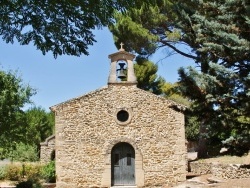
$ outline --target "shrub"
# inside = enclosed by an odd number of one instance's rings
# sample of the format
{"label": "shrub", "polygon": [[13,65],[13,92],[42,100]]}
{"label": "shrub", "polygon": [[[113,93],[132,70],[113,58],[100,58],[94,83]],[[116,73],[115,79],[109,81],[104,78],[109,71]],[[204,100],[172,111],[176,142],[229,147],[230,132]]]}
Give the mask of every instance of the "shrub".
{"label": "shrub", "polygon": [[14,161],[27,162],[31,162],[38,161],[39,157],[38,156],[38,152],[36,147],[32,145],[28,145],[23,143],[18,143],[15,150],[11,151],[12,153],[12,158]]}
{"label": "shrub", "polygon": [[22,171],[22,167],[19,165],[11,164],[7,166],[6,169],[6,178],[12,181],[19,181],[21,178]]}
{"label": "shrub", "polygon": [[0,180],[1,180],[5,179],[6,175],[6,166],[0,166]]}
{"label": "shrub", "polygon": [[29,179],[37,179],[41,177],[41,165],[37,164],[23,164],[24,170],[23,168],[24,172],[23,173],[26,178]]}
{"label": "shrub", "polygon": [[55,183],[56,179],[55,166],[55,161],[50,161],[49,163],[42,168],[42,176],[45,180],[46,182],[51,183]]}

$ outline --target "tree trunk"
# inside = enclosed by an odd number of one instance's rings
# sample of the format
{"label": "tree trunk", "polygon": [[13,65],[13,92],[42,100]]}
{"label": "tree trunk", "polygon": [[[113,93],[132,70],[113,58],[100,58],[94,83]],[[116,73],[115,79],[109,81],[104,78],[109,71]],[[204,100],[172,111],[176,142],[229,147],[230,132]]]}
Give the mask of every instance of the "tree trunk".
{"label": "tree trunk", "polygon": [[205,121],[202,121],[200,125],[199,131],[199,135],[198,150],[198,158],[207,158],[208,156],[207,140],[206,135],[207,131],[205,123]]}

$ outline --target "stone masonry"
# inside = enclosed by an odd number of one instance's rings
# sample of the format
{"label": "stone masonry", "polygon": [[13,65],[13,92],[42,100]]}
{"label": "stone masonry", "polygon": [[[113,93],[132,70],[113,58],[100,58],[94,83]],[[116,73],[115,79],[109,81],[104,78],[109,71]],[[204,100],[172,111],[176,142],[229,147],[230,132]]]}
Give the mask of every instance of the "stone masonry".
{"label": "stone masonry", "polygon": [[[162,187],[175,185],[186,180],[186,150],[185,143],[183,107],[174,102],[137,88],[135,84],[128,81],[116,83],[113,81],[106,86],[93,92],[67,101],[50,108],[55,114],[56,165],[57,183],[57,188],[65,188],[108,187],[112,187],[111,166],[111,152],[113,147],[119,143],[128,143],[134,148],[135,154],[135,186],[140,187]],[[122,111],[126,111],[130,117],[125,121],[120,121],[117,114]],[[126,53],[123,57],[126,61]],[[121,55],[119,51],[117,55]]]}
{"label": "stone masonry", "polygon": [[55,151],[55,135],[53,135],[49,137],[44,141],[46,142],[41,143],[40,146],[40,160],[42,163],[46,163],[52,160],[52,156],[54,151]]}
{"label": "stone masonry", "polygon": [[202,162],[192,161],[194,162],[190,162],[190,170],[192,174],[200,175],[203,174],[212,174],[214,177],[222,179],[233,179],[250,178],[250,165],[248,164],[223,164],[216,162]]}

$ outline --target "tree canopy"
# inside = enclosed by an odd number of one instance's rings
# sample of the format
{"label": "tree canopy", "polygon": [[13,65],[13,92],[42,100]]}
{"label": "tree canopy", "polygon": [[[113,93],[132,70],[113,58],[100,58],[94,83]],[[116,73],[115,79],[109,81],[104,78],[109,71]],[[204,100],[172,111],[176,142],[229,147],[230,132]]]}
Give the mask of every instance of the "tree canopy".
{"label": "tree canopy", "polygon": [[162,86],[166,83],[164,78],[160,76],[157,75],[158,67],[157,65],[152,62],[147,60],[147,59],[139,57],[137,57],[136,62],[134,66],[135,72],[135,74],[137,78],[137,83],[138,81],[137,87],[147,91],[149,91],[153,93],[158,95],[163,94]]}
{"label": "tree canopy", "polygon": [[[249,91],[250,77],[250,11],[249,3],[243,0],[219,1],[210,1],[198,2],[196,11],[187,11],[181,14],[184,18],[181,23],[185,28],[189,28],[190,33],[185,30],[186,38],[193,38],[189,45],[195,50],[196,56],[196,62],[200,64],[200,73],[191,68],[187,72],[182,69],[179,71],[183,94],[191,98],[195,101],[195,111],[200,113],[200,120],[205,124],[208,131],[205,136],[210,138],[208,142],[218,141],[227,144],[232,153],[241,154],[248,151],[250,147],[250,121],[241,121],[241,117],[248,117],[249,113],[250,89]],[[193,10],[189,8],[184,8],[184,10]],[[228,140],[234,140],[230,144]],[[192,89],[192,93],[188,92]]]}
{"label": "tree canopy", "polygon": [[7,158],[16,159],[20,158],[21,153],[24,153],[25,149],[27,150],[25,156],[32,158],[35,154],[37,160],[39,147],[41,142],[45,140],[48,136],[52,135],[54,131],[54,115],[50,112],[46,112],[43,108],[39,107],[33,107],[25,111],[23,109],[25,105],[32,103],[31,98],[36,92],[31,86],[24,84],[20,76],[13,72],[9,71],[0,71],[0,158]]}
{"label": "tree canopy", "polygon": [[106,26],[112,22],[113,22],[113,15],[115,11],[123,12],[130,7],[132,7],[141,1],[127,0],[128,1],[117,0],[93,0],[89,1],[83,0],[80,1],[76,0],[51,1],[47,0],[31,0],[27,1],[17,0],[12,1],[6,0],[0,1],[0,34],[4,41],[13,43],[16,39],[21,45],[26,45],[32,42],[37,48],[39,50],[44,54],[50,51],[53,52],[54,56],[65,54],[79,56],[82,54],[88,55],[88,46],[96,42],[95,37],[92,31],[96,28],[100,28],[102,26]]}
{"label": "tree canopy", "polygon": [[0,71],[0,148],[4,148],[13,147],[14,143],[20,142],[24,140],[23,134],[24,134],[26,129],[25,124],[26,126],[26,120],[24,112],[22,109],[26,103],[30,103],[30,97],[35,94],[35,90],[30,87],[29,85],[25,85],[22,83],[22,79],[12,72],[8,72]]}
{"label": "tree canopy", "polygon": [[40,143],[45,141],[46,138],[50,136],[54,133],[54,114],[51,112],[47,112],[41,107],[37,107],[35,106],[25,111],[26,121],[26,126],[27,128],[25,134],[26,139],[26,143],[31,143],[35,145],[36,146],[40,147]]}

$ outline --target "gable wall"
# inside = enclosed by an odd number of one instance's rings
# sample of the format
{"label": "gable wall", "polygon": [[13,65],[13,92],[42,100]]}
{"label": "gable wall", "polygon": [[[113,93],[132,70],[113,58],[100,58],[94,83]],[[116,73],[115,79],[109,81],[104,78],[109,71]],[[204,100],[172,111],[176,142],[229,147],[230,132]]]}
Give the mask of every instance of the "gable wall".
{"label": "gable wall", "polygon": [[[137,186],[154,187],[166,185],[172,185],[185,180],[186,154],[184,132],[184,118],[183,114],[168,107],[171,102],[139,89],[134,86],[110,85],[109,87],[79,98],[75,99],[56,107],[56,157],[57,187],[63,188],[70,187],[88,187],[92,186],[101,187],[110,187],[110,180],[108,174],[110,166],[110,155],[112,143],[118,142],[124,140],[131,141],[131,145],[135,148],[137,154],[141,153],[141,160],[137,163],[142,163],[141,175],[136,175]],[[121,108],[128,110],[132,116],[131,121],[127,125],[122,125],[117,122],[116,115]]]}

